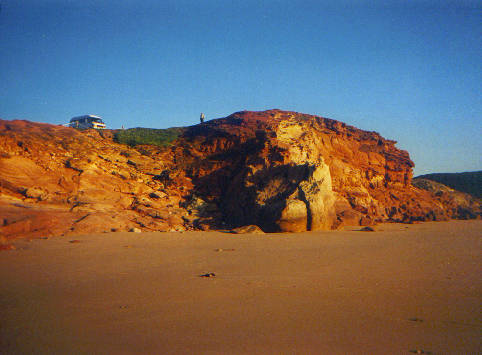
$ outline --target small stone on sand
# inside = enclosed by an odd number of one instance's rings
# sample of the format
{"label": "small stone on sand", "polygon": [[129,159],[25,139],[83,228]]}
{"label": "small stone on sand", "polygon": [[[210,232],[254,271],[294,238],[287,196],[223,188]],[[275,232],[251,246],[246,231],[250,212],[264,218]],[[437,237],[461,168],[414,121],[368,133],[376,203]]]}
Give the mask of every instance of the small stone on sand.
{"label": "small stone on sand", "polygon": [[409,352],[417,354],[432,354],[432,352],[431,351],[427,351],[422,349],[411,349],[413,350],[409,350]]}
{"label": "small stone on sand", "polygon": [[264,234],[263,230],[259,227],[256,225],[246,225],[248,226],[243,226],[232,230],[231,233],[236,234]]}
{"label": "small stone on sand", "polygon": [[423,322],[423,319],[418,318],[414,317],[408,319],[409,321],[418,322]]}
{"label": "small stone on sand", "polygon": [[215,273],[214,273],[210,272],[212,273],[208,273],[200,275],[198,276],[208,278],[215,277],[216,277]]}

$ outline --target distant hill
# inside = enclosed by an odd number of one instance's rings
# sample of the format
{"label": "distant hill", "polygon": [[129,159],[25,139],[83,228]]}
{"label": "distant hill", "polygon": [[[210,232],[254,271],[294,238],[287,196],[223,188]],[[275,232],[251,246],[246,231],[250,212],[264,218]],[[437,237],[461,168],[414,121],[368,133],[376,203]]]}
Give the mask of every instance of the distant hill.
{"label": "distant hill", "polygon": [[415,178],[417,179],[419,178],[431,180],[443,184],[452,188],[459,191],[468,193],[477,198],[482,198],[482,171],[477,171],[473,172],[453,173],[438,173],[422,175]]}

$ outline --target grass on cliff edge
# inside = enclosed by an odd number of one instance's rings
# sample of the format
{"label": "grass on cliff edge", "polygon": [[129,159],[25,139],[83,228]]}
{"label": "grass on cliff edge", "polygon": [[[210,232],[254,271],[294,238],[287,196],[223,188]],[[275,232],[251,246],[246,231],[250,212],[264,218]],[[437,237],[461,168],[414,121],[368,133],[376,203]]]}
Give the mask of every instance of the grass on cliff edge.
{"label": "grass on cliff edge", "polygon": [[138,127],[129,129],[119,130],[114,133],[114,139],[117,143],[126,144],[132,147],[138,145],[153,145],[161,147],[166,147],[183,133],[184,128],[179,127],[175,127],[164,129],[160,129],[142,128]]}

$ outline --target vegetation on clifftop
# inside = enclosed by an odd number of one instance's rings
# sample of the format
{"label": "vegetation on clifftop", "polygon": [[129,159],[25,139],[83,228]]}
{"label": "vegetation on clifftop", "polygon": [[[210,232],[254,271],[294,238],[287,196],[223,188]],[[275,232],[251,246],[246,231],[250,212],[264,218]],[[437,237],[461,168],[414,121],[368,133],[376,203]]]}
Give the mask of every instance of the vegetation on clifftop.
{"label": "vegetation on clifftop", "polygon": [[164,129],[160,129],[142,128],[138,127],[124,130],[119,130],[114,133],[114,141],[131,146],[144,145],[153,145],[163,147],[167,146],[180,136],[185,129],[180,127],[175,127]]}

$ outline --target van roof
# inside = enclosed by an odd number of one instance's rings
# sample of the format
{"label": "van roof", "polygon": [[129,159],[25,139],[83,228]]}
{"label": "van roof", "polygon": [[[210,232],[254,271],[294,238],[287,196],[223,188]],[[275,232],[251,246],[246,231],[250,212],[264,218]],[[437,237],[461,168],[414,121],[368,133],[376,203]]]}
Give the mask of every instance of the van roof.
{"label": "van roof", "polygon": [[87,118],[100,119],[102,118],[100,116],[92,115],[88,114],[90,115],[85,115],[74,117],[69,121],[72,122]]}

